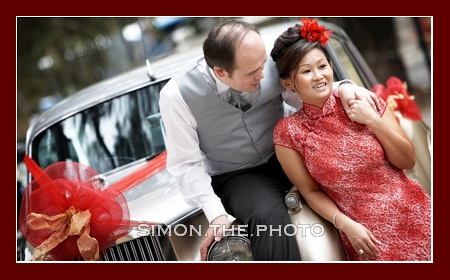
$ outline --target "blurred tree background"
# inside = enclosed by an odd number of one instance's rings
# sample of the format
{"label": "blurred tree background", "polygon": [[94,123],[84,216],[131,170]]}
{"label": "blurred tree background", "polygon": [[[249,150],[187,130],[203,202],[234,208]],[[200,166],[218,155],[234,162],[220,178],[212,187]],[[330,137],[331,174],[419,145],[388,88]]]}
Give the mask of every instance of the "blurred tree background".
{"label": "blurred tree background", "polygon": [[[16,95],[17,105],[17,142],[25,141],[26,131],[32,121],[56,101],[68,96],[91,84],[131,69],[145,64],[144,46],[142,41],[142,37],[152,49],[149,53],[149,58],[157,57],[167,50],[176,49],[178,41],[183,41],[183,34],[174,30],[187,25],[192,29],[185,29],[184,33],[200,33],[208,31],[221,18],[169,17],[149,17],[145,18],[129,17],[17,17],[17,91]],[[146,31],[143,37],[140,30],[141,26]]]}
{"label": "blurred tree background", "polygon": [[[17,141],[24,141],[29,123],[53,103],[91,84],[140,65],[144,64],[143,41],[135,39],[140,36],[131,32],[131,27],[136,27],[137,18],[133,17],[17,17],[17,132]],[[384,83],[388,77],[394,75],[407,82],[409,91],[419,100],[430,98],[431,46],[431,18],[353,17],[324,17],[318,19],[336,23],[344,29],[368,62],[380,83]],[[166,36],[170,30],[162,27],[152,29],[151,37],[157,42],[159,47],[173,48],[175,38]],[[215,24],[224,18],[190,18],[190,24],[194,25],[198,32],[206,33]],[[265,18],[266,20],[257,21],[251,17],[243,19],[254,21],[257,26],[285,20],[290,18]],[[419,63],[410,57],[417,59],[417,48],[412,50],[411,44],[401,45],[406,40],[417,42],[422,59]],[[146,22],[156,27],[155,18],[146,18]],[[410,58],[405,58],[404,53],[409,53]],[[210,19],[209,24],[205,24],[205,19]],[[130,32],[124,33],[129,26]]]}
{"label": "blurred tree background", "polygon": [[111,40],[115,39],[109,35],[116,34],[120,35],[120,30],[125,25],[136,22],[136,18],[119,17],[115,18],[91,17],[19,17],[17,21],[17,141],[25,140],[26,130],[34,115],[38,115],[43,111],[46,104],[40,104],[41,98],[51,96],[58,100],[67,96],[88,85],[112,75],[134,65],[125,61],[116,60],[107,49],[124,44],[112,44]]}
{"label": "blurred tree background", "polygon": [[369,65],[380,83],[384,83],[391,76],[396,76],[402,80],[407,82],[409,92],[417,98],[416,102],[420,103],[430,98],[431,84],[431,17],[324,17],[323,20],[335,23],[345,30]]}

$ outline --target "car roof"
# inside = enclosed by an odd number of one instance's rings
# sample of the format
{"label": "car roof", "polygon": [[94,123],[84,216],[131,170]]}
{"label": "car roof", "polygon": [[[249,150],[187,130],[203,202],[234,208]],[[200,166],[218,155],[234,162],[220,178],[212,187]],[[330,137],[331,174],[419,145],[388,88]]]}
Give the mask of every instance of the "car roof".
{"label": "car roof", "polygon": [[[79,112],[103,102],[152,83],[161,81],[169,78],[183,67],[192,63],[203,56],[202,44],[199,44],[189,49],[163,57],[151,62],[151,67],[154,73],[154,81],[148,74],[147,65],[142,66],[121,74],[98,82],[81,90],[74,94],[60,101],[42,114],[38,120],[31,125],[27,132],[27,143],[36,135],[48,127]],[[260,32],[266,45],[267,51],[269,53],[276,38],[289,27],[294,25],[297,21],[290,20],[285,22],[274,24],[260,28]],[[339,34],[340,37],[347,37],[344,31],[335,24],[319,21],[320,24],[326,26],[327,29],[332,29],[334,34]]]}

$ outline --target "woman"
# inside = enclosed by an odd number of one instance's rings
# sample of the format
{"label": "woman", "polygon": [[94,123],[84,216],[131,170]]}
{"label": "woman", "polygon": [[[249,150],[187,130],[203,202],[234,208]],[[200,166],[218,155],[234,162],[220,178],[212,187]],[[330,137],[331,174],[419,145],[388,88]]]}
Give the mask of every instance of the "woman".
{"label": "woman", "polygon": [[346,113],[338,99],[331,93],[333,78],[332,64],[324,46],[332,34],[323,27],[318,25],[316,20],[302,19],[303,26],[298,24],[284,32],[275,42],[271,55],[276,64],[282,85],[288,90],[295,91],[304,103],[303,109],[279,121],[274,131],[274,141],[276,154],[285,172],[310,206],[320,215],[335,225],[339,230],[348,260],[419,261],[431,261],[431,199],[418,183],[410,179],[402,169],[412,169],[415,163],[415,152],[412,144],[383,100],[379,99],[381,106],[376,113],[363,98],[348,102],[350,107]]}

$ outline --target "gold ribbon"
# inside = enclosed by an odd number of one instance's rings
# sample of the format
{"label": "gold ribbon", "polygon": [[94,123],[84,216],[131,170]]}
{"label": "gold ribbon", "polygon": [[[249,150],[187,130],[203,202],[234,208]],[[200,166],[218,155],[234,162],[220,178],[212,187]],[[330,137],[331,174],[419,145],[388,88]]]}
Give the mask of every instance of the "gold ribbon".
{"label": "gold ribbon", "polygon": [[396,110],[398,106],[395,100],[395,99],[399,99],[399,97],[393,95],[389,95],[387,98],[386,102],[389,108],[393,111],[395,111]]}
{"label": "gold ribbon", "polygon": [[408,96],[406,96],[403,94],[396,91],[395,90],[395,95],[390,95],[388,96],[386,101],[387,105],[394,113],[398,118],[402,118],[403,117],[403,113],[402,111],[403,107],[399,108],[398,104],[397,104],[396,100],[401,100],[402,104],[403,104],[409,100],[413,100],[416,98],[412,95]]}
{"label": "gold ribbon", "polygon": [[30,213],[27,217],[27,224],[30,229],[35,230],[39,230],[48,229],[54,231],[45,241],[35,248],[33,255],[33,261],[40,261],[44,260],[46,253],[53,249],[66,239],[69,235],[78,235],[80,236],[76,243],[82,256],[85,261],[95,261],[99,260],[99,247],[98,242],[96,239],[89,236],[90,230],[89,221],[90,223],[91,214],[89,210],[84,211],[76,210],[73,205],[66,211],[66,212],[58,215],[50,216],[43,214]]}

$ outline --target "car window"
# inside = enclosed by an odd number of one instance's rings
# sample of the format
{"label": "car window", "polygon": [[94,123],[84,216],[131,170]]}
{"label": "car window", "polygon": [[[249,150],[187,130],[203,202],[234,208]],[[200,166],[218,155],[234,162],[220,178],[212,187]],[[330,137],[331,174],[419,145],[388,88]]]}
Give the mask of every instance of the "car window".
{"label": "car window", "polygon": [[[353,64],[349,54],[346,47],[338,40],[334,38],[330,38],[329,42],[337,56],[336,58],[340,60],[339,64],[344,68],[342,69],[346,72],[346,76],[351,80],[357,85],[360,86],[364,86],[364,85],[357,69],[354,64]],[[335,81],[340,80],[342,80],[342,77],[338,77],[338,75],[334,75]]]}
{"label": "car window", "polygon": [[100,173],[104,173],[137,160],[156,156],[165,150],[163,131],[158,103],[160,90],[168,80],[165,80],[128,93],[116,98],[106,101],[72,116],[52,126],[36,137],[32,147],[33,155],[40,167],[44,168],[57,161],[75,161],[89,166]]}

